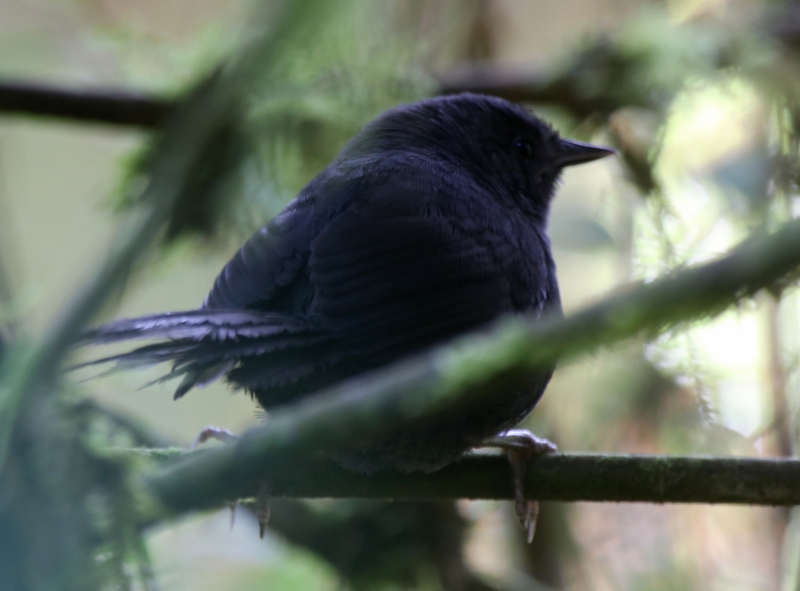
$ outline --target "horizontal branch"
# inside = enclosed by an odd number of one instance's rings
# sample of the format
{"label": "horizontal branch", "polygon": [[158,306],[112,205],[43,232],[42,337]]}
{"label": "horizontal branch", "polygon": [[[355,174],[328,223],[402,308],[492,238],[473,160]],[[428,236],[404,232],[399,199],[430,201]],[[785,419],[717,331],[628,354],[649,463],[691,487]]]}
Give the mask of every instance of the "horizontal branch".
{"label": "horizontal branch", "polygon": [[85,89],[67,88],[43,83],[0,81],[0,113],[10,113],[63,118],[77,121],[150,128],[160,125],[177,104],[173,101],[151,95],[124,90],[110,89]]}
{"label": "horizontal branch", "polygon": [[[637,502],[666,503],[714,503],[787,506],[800,504],[800,459],[764,459],[729,457],[641,455],[612,455],[560,453],[546,455],[527,463],[525,489],[529,498],[548,501]],[[275,467],[267,477],[271,497],[278,498],[361,498],[366,499],[435,501],[459,499],[512,499],[511,473],[506,456],[494,454],[469,454],[450,466],[431,474],[387,472],[363,475],[346,470],[327,460],[307,459]],[[254,472],[244,479],[223,481],[219,489],[220,500],[233,500],[251,497],[265,476],[262,472]],[[183,454],[175,450],[165,453],[152,449],[153,456],[161,460]]]}
{"label": "horizontal branch", "polygon": [[185,459],[146,478],[145,486],[172,512],[181,512],[218,503],[229,496],[230,490],[255,492],[254,481],[295,465],[298,459],[323,449],[328,452],[342,451],[383,439],[412,422],[467,406],[503,391],[525,388],[539,368],[559,358],[565,359],[643,332],[655,333],[682,321],[702,317],[775,282],[800,266],[800,220],[794,220],[772,234],[753,236],[720,260],[674,273],[670,276],[611,297],[565,319],[536,322],[517,318],[503,321],[487,334],[467,336],[450,345],[376,372],[346,382],[270,415],[268,423],[248,431],[234,444],[220,446]]}
{"label": "horizontal branch", "polygon": [[[139,93],[128,90],[103,88],[87,89],[68,88],[37,82],[0,82],[0,113],[32,115],[103,124],[151,128],[158,127],[177,106],[178,101],[150,94]],[[587,96],[581,92],[579,86],[571,83],[569,77],[550,77],[501,71],[482,67],[470,67],[439,76],[440,94],[456,94],[462,92],[489,94],[517,102],[558,104],[582,117],[597,111],[611,111],[619,106],[618,100],[601,95]]]}

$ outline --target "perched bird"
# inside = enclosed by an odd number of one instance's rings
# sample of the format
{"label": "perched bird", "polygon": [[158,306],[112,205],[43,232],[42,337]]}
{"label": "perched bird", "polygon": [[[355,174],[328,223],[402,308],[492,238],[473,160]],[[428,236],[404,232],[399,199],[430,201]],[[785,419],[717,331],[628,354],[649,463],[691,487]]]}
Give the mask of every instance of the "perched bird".
{"label": "perched bird", "polygon": [[[161,339],[156,343],[97,361],[136,366],[171,361],[170,377],[182,377],[174,398],[220,377],[252,394],[267,411],[293,402],[335,382],[390,363],[491,323],[501,315],[520,314],[539,316],[561,314],[558,284],[546,228],[550,205],[562,168],[608,156],[612,150],[560,138],[552,128],[522,107],[498,98],[467,94],[428,99],[384,112],[348,142],[333,162],[313,180],[273,220],[256,232],[224,267],[200,309],[121,320],[85,332],[84,340],[95,344],[131,339]],[[365,473],[376,470],[431,471],[442,467],[483,441],[514,426],[532,410],[550,379],[552,368],[538,374],[524,390],[501,391],[478,406],[425,421],[375,443],[337,458],[345,466]]]}

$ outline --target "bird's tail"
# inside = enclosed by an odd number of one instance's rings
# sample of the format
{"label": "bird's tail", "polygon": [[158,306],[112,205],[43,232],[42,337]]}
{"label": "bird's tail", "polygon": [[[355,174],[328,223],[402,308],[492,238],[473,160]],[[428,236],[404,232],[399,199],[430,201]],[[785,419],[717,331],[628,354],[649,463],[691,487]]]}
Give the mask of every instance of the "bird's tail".
{"label": "bird's tail", "polygon": [[252,389],[278,389],[313,374],[321,363],[334,363],[335,359],[319,355],[320,349],[331,352],[328,339],[308,322],[298,318],[275,314],[206,309],[167,313],[121,320],[87,330],[81,334],[78,344],[102,344],[137,339],[160,339],[157,343],[145,345],[124,353],[109,356],[77,365],[72,369],[113,362],[116,368],[125,369],[172,362],[172,370],[157,382],[179,377],[183,378],[174,395],[177,400],[194,387],[202,387],[226,374],[237,385]]}

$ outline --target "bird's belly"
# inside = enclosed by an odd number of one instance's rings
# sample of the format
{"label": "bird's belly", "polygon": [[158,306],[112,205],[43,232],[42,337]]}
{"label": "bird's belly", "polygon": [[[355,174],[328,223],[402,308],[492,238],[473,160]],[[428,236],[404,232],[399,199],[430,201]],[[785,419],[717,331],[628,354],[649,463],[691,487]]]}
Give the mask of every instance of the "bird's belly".
{"label": "bird's belly", "polygon": [[456,460],[467,451],[490,437],[513,427],[531,411],[540,398],[552,374],[552,368],[531,376],[528,387],[510,392],[499,392],[489,400],[463,409],[452,410],[430,418],[416,422],[384,440],[360,449],[330,456],[347,469],[363,473],[390,470],[406,472],[431,472],[440,469]]}

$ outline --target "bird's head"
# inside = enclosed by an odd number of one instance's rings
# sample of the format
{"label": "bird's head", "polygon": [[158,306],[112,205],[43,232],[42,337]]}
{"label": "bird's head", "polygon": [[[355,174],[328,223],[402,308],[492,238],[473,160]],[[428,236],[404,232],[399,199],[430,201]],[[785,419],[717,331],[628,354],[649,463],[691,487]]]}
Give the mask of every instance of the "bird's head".
{"label": "bird's head", "polygon": [[558,179],[564,167],[596,160],[615,153],[611,149],[561,138],[551,126],[519,105],[494,97],[465,93],[424,100],[387,111],[366,126],[351,142],[343,153],[347,157],[385,152],[416,153],[430,158],[443,160],[459,168],[502,200],[510,200],[509,204],[540,216],[545,216]]}

